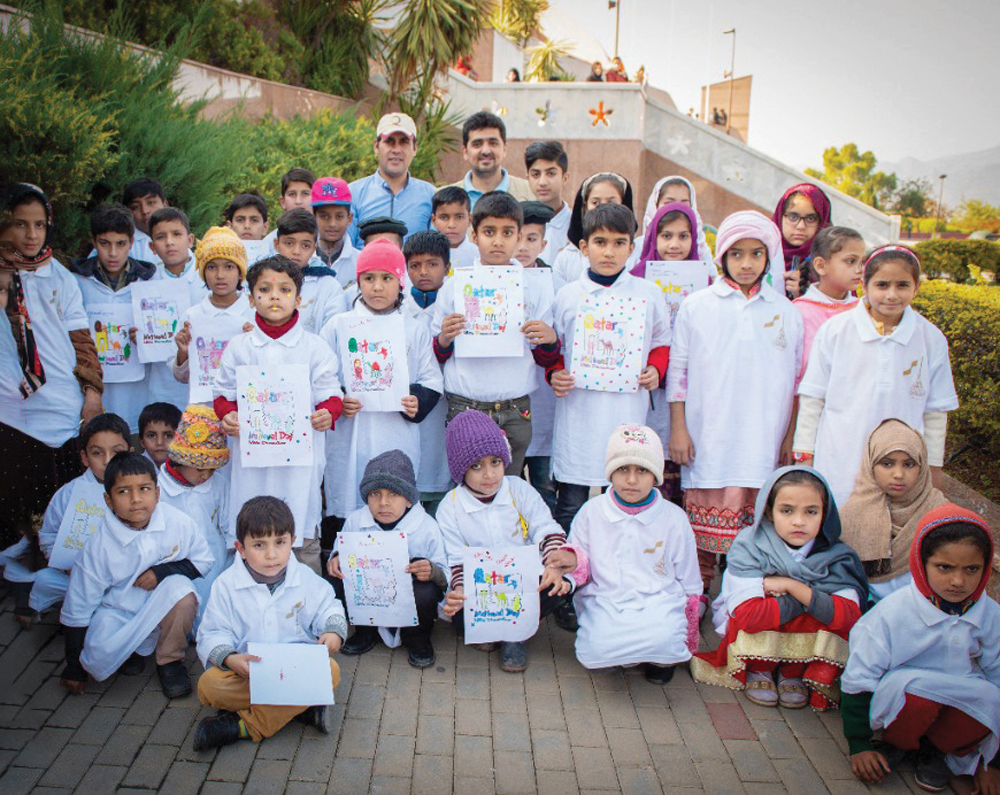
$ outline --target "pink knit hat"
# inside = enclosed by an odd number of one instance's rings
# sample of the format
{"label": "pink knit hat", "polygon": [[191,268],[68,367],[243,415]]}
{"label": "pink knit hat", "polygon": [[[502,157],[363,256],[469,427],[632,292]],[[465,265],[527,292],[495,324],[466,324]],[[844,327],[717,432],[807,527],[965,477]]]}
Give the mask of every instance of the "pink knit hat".
{"label": "pink knit hat", "polygon": [[757,211],[738,211],[728,216],[720,225],[717,233],[715,262],[722,271],[725,252],[737,242],[746,239],[758,239],[766,246],[768,254],[768,270],[777,273],[784,273],[784,260],[781,243],[781,234],[774,222]]}
{"label": "pink knit hat", "polygon": [[356,270],[358,277],[363,273],[369,271],[383,271],[392,274],[402,283],[406,267],[406,260],[401,250],[392,242],[383,238],[367,243],[358,256]]}

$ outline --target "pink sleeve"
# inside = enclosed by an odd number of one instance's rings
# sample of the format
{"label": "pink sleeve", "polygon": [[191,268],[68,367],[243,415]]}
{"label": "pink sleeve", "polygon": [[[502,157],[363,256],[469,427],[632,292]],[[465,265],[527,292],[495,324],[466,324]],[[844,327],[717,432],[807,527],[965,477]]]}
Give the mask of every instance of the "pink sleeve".
{"label": "pink sleeve", "polygon": [[700,621],[700,613],[699,606],[703,596],[696,594],[687,596],[687,602],[685,608],[685,614],[687,621],[688,628],[687,633],[687,644],[689,651],[693,654],[698,651],[700,639],[699,627]]}
{"label": "pink sleeve", "polygon": [[582,548],[567,543],[560,547],[574,553],[577,557],[577,567],[570,575],[578,588],[589,582],[589,559],[586,553]]}

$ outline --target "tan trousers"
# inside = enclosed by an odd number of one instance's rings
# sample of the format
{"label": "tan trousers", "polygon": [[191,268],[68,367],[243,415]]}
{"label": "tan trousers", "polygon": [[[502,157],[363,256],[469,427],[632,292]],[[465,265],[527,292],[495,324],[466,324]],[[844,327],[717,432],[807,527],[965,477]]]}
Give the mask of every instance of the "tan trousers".
{"label": "tan trousers", "polygon": [[301,547],[293,549],[298,562],[309,567],[317,574],[322,576],[321,555],[321,549],[319,537],[311,539],[304,539]]}
{"label": "tan trousers", "polygon": [[[307,706],[250,705],[250,681],[231,671],[212,666],[198,680],[198,698],[202,704],[223,710],[237,712],[244,722],[253,741],[258,742],[277,733],[289,722],[305,710]],[[330,659],[330,666],[334,690],[340,682],[340,670],[336,660]]]}
{"label": "tan trousers", "polygon": [[159,623],[160,634],[155,647],[155,659],[157,665],[163,665],[175,661],[184,661],[186,657],[186,651],[188,647],[188,636],[192,630],[198,607],[198,603],[195,594],[189,593],[175,604]]}

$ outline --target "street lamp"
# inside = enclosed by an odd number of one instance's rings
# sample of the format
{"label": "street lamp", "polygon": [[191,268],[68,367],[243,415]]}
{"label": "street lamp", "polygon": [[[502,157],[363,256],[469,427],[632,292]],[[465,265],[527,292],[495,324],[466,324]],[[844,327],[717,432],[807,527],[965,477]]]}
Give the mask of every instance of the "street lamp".
{"label": "street lamp", "polygon": [[620,0],[608,0],[608,6],[609,10],[614,8],[616,17],[615,22],[615,32],[614,55],[616,59],[619,55],[619,34],[620,12]]}
{"label": "street lamp", "polygon": [[731,66],[728,75],[730,79],[730,89],[726,131],[728,136],[731,128],[732,118],[732,111],[734,87],[735,61],[736,31],[735,27],[731,29],[723,31],[723,35],[727,35],[732,34]]}
{"label": "street lamp", "polygon": [[937,218],[934,231],[932,237],[937,237],[939,233],[938,227],[940,226],[942,217],[942,207],[944,182],[947,176],[946,174],[941,174],[939,177],[940,182],[938,206],[937,207]]}

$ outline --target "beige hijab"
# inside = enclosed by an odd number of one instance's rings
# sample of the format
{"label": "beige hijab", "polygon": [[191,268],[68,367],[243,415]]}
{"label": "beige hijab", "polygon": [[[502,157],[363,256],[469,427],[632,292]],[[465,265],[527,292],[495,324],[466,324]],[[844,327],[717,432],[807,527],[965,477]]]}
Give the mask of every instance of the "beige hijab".
{"label": "beige hijab", "polygon": [[[919,522],[926,513],[947,501],[942,493],[931,484],[926,445],[921,435],[902,421],[890,419],[883,422],[870,434],[851,496],[841,510],[842,540],[856,550],[864,564],[867,575],[872,582],[883,582],[909,572],[909,554]],[[881,459],[893,452],[904,452],[920,465],[920,475],[914,487],[899,500],[894,501],[881,490],[874,478],[874,468]]]}

